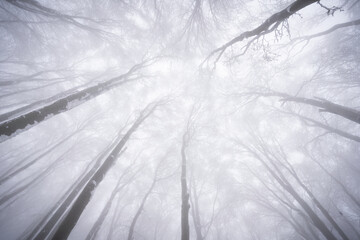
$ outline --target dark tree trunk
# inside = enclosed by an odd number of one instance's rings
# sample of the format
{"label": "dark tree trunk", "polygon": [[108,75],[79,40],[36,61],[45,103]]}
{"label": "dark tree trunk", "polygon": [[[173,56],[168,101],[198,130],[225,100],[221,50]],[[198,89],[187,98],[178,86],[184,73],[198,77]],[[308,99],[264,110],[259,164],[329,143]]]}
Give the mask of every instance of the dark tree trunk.
{"label": "dark tree trunk", "polygon": [[182,198],[181,215],[181,240],[188,240],[190,239],[189,234],[189,207],[190,209],[189,200],[189,194],[187,188],[186,172],[187,168],[186,161],[186,155],[185,150],[188,143],[187,144],[188,138],[188,133],[185,133],[183,136],[181,151],[182,162],[181,167],[181,193]]}
{"label": "dark tree trunk", "polygon": [[96,239],[97,234],[102,225],[112,206],[113,202],[114,199],[119,192],[126,186],[131,183],[138,172],[138,170],[136,173],[132,174],[130,178],[125,182],[121,184],[121,181],[128,172],[129,174],[130,168],[133,166],[131,165],[125,169],[123,173],[120,177],[111,195],[106,204],[102,210],[100,215],[89,232],[85,240],[89,240]]}
{"label": "dark tree trunk", "polygon": [[69,191],[65,194],[64,199],[57,204],[50,212],[50,213],[41,220],[39,224],[35,227],[27,238],[29,240],[35,239],[39,240],[43,239],[50,238],[49,235],[51,235],[59,224],[59,223],[66,213],[68,209],[82,190],[86,184],[100,166],[104,158],[109,155],[111,151],[122,138],[119,133],[111,145],[100,154],[97,158],[92,169],[79,179],[75,184],[71,191]]}
{"label": "dark tree trunk", "polygon": [[[68,95],[57,98],[44,106],[39,107],[34,109],[25,107],[19,110],[15,110],[12,112],[4,114],[0,116],[0,136],[14,136],[17,131],[30,128],[47,119],[58,114],[69,110],[114,88],[126,82],[131,81],[129,78],[133,73],[144,66],[145,62],[133,66],[127,73],[126,73],[102,83],[100,83],[94,86],[86,88],[80,91],[70,92]],[[45,99],[44,102],[48,102]]]}
{"label": "dark tree trunk", "polygon": [[314,106],[320,108],[319,111],[332,113],[343,117],[347,119],[357,123],[360,124],[360,111],[347,107],[337,104],[336,104],[324,99],[311,99],[299,97],[287,96],[288,97],[283,97],[281,101],[287,102],[288,101],[302,103]]}
{"label": "dark tree trunk", "polygon": [[155,109],[158,105],[154,105],[146,108],[127,132],[105,160],[100,167],[95,173],[89,180],[86,185],[82,190],[77,198],[73,204],[70,208],[67,214],[56,231],[52,238],[62,240],[67,239],[70,233],[76,224],[80,216],[89,202],[91,198],[92,193],[95,189],[101,182],[108,171],[114,163],[117,157],[130,137],[137,129],[141,124]]}
{"label": "dark tree trunk", "polygon": [[256,95],[266,97],[277,97],[281,98],[280,101],[285,102],[294,102],[301,103],[313,106],[318,107],[320,112],[328,112],[342,117],[357,123],[360,124],[360,111],[348,107],[333,103],[325,99],[319,98],[315,99],[293,96],[285,93],[268,90],[265,92],[253,92],[247,93],[251,95]]}

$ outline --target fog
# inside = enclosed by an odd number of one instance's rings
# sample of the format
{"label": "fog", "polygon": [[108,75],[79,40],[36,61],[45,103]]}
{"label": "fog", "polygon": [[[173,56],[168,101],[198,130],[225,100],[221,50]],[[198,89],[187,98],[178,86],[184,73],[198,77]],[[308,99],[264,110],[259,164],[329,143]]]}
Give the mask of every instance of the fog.
{"label": "fog", "polygon": [[181,1],[159,0],[62,0],[2,0],[0,7],[0,239],[151,239],[155,240],[308,239],[360,239],[360,72],[360,0],[288,0],[284,1],[186,0]]}

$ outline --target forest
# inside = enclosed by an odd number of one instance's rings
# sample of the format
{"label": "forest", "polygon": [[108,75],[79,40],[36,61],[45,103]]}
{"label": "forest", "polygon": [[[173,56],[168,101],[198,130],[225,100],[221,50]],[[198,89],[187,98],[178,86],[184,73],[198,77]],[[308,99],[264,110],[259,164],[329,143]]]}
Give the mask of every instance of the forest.
{"label": "forest", "polygon": [[349,240],[360,239],[360,60],[360,0],[75,0],[0,0],[0,123],[0,240],[74,239],[175,240]]}

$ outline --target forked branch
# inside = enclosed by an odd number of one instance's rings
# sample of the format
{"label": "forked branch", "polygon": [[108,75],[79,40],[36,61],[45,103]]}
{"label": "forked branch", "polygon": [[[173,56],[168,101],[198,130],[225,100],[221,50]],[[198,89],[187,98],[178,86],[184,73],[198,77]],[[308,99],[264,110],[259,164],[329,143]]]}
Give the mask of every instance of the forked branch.
{"label": "forked branch", "polygon": [[209,61],[213,57],[215,58],[213,66],[215,68],[217,63],[227,48],[231,46],[248,38],[256,36],[265,35],[269,33],[274,31],[279,25],[291,16],[300,10],[318,1],[316,0],[296,0],[291,4],[287,7],[279,12],[275,13],[266,20],[261,25],[254,29],[249,31],[245,31],[220,47],[212,51],[204,61],[201,65]]}

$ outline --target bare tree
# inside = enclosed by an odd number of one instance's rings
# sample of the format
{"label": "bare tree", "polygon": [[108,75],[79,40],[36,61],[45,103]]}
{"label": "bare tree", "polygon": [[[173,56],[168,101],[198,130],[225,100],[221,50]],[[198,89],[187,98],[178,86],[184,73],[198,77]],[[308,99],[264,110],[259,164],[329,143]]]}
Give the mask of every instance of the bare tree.
{"label": "bare tree", "polygon": [[189,202],[190,194],[188,191],[187,178],[187,159],[186,150],[188,147],[190,141],[194,134],[194,122],[198,110],[194,105],[191,111],[186,124],[185,130],[182,136],[181,153],[181,202],[182,200],[181,209],[181,240],[190,240],[189,214],[190,206]]}
{"label": "bare tree", "polygon": [[294,96],[285,93],[274,91],[265,88],[264,92],[255,91],[245,92],[240,94],[240,96],[252,96],[256,98],[261,96],[262,97],[279,97],[281,102],[285,103],[288,102],[293,102],[300,103],[313,106],[319,108],[319,112],[325,112],[332,113],[352,121],[356,123],[360,124],[360,111],[353,108],[348,107],[337,104],[325,99],[316,97],[314,98],[316,99]]}
{"label": "bare tree", "polygon": [[111,152],[107,158],[97,170],[94,174],[89,180],[86,185],[80,193],[75,202],[74,202],[66,216],[54,234],[52,239],[66,239],[77,222],[81,214],[90,200],[92,192],[96,187],[101,182],[108,171],[114,163],[124,146],[131,136],[137,129],[145,119],[149,117],[154,111],[158,107],[159,103],[157,103],[148,106],[142,111],[137,119]]}
{"label": "bare tree", "polygon": [[36,104],[41,106],[39,107],[29,106],[21,108],[0,116],[0,121],[3,121],[0,125],[0,136],[13,136],[19,130],[28,129],[45,120],[60,113],[67,111],[77,106],[110,90],[127,82],[137,79],[133,74],[152,63],[151,59],[135,65],[126,73],[99,84],[84,89],[79,91],[75,89],[65,96],[62,94]]}
{"label": "bare tree", "polygon": [[89,232],[86,238],[87,240],[94,239],[95,239],[102,225],[112,206],[113,201],[116,196],[128,185],[131,183],[138,174],[140,172],[141,168],[137,168],[139,169],[133,173],[125,182],[122,181],[124,177],[128,174],[131,168],[133,168],[134,163],[133,163],[127,167],[123,172],[119,178],[117,183],[113,191],[112,192],[110,197],[106,203],[106,204],[101,212],[100,216],[98,218]]}
{"label": "bare tree", "polygon": [[163,177],[159,176],[160,174],[159,172],[165,161],[168,156],[165,153],[165,155],[158,163],[156,167],[152,181],[150,186],[147,190],[141,201],[140,205],[137,210],[131,222],[127,238],[129,240],[133,240],[134,238],[134,232],[137,221],[142,213],[147,200],[150,194],[152,193],[155,186],[158,181],[168,178],[168,176]]}
{"label": "bare tree", "polygon": [[261,25],[254,29],[242,33],[220,47],[212,51],[203,63],[207,62],[211,57],[215,56],[214,67],[216,67],[216,63],[218,62],[222,55],[225,51],[227,49],[231,46],[248,38],[255,37],[249,41],[244,53],[245,53],[248,48],[252,42],[262,36],[272,32],[282,23],[291,16],[299,11],[304,8],[319,1],[315,0],[296,0],[291,4],[281,11],[274,14],[264,21]]}
{"label": "bare tree", "polygon": [[290,194],[303,209],[307,214],[313,223],[326,239],[331,239],[335,240],[337,238],[329,229],[324,222],[315,212],[307,202],[305,201],[283,173],[278,167],[275,163],[272,157],[263,152],[264,156],[261,156],[252,148],[244,144],[240,145],[245,148],[248,152],[262,164],[269,173],[284,190]]}
{"label": "bare tree", "polygon": [[[240,1],[234,0],[187,0],[176,2],[168,0],[74,1],[65,2],[38,0],[6,0],[0,2],[0,97],[0,231],[3,239],[66,239],[70,237],[92,239],[170,239],[177,235],[180,240],[247,239],[255,240],[264,239],[358,239],[360,235],[359,222],[360,203],[358,190],[360,142],[359,81],[360,0],[347,0],[335,2],[312,0]],[[164,95],[172,96],[173,101],[160,111],[155,110],[163,103],[153,101]],[[216,72],[199,66],[219,67]],[[166,61],[158,61],[159,56],[170,56]],[[195,109],[198,103],[202,104],[201,112]],[[140,111],[149,101],[154,103]],[[124,116],[133,116],[128,123]],[[162,154],[167,148],[171,155]],[[133,159],[141,155],[141,162]],[[171,177],[166,175],[174,167]]]}
{"label": "bare tree", "polygon": [[190,134],[187,129],[182,138],[181,155],[181,187],[181,197],[182,201],[181,208],[181,240],[190,240],[189,221],[189,211],[190,207],[189,202],[189,195],[187,185],[187,164],[186,153],[186,149],[188,145]]}
{"label": "bare tree", "polygon": [[[72,192],[63,203],[61,207],[57,209],[57,213],[52,216],[45,225],[41,231],[32,232],[38,236],[32,238],[39,239],[50,236],[55,239],[66,239],[75,225],[86,206],[90,200],[92,192],[101,181],[107,172],[114,163],[132,134],[134,133],[144,120],[150,116],[159,104],[159,103],[150,105],[143,110],[138,118],[123,137],[120,133],[112,146],[99,157],[99,159],[91,171],[87,173],[74,189]],[[70,202],[74,202],[69,209],[67,209]],[[59,219],[62,219],[60,224],[57,226]],[[105,156],[106,158],[102,163],[102,160]],[[65,216],[63,216],[65,210],[66,212]]]}
{"label": "bare tree", "polygon": [[5,174],[3,174],[0,178],[0,185],[4,183],[13,177],[29,168],[41,159],[69,140],[85,129],[85,128],[91,121],[94,117],[98,117],[95,115],[85,122],[79,125],[75,131],[62,139],[41,153],[31,160],[27,162],[26,162],[27,158],[29,158],[33,157],[34,153],[31,154],[22,160],[26,163],[25,164],[19,163],[16,164],[12,167],[7,170]]}

